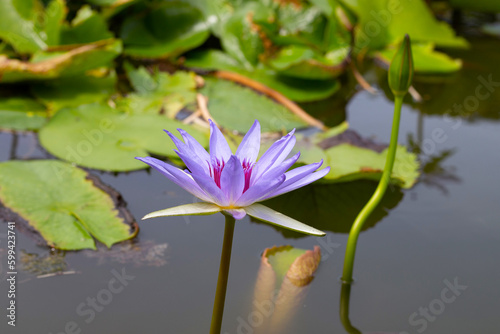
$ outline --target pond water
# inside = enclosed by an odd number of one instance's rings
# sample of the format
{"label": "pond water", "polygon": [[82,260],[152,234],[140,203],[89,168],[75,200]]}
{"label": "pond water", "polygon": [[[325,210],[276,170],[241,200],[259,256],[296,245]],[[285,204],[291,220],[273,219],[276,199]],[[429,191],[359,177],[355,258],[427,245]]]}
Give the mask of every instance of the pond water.
{"label": "pond water", "polygon": [[[500,333],[500,209],[499,205],[500,191],[500,84],[479,89],[484,99],[477,97],[477,87],[489,80],[500,83],[500,42],[492,39],[477,39],[470,50],[454,51],[453,55],[464,59],[464,70],[444,81],[421,77],[416,86],[426,101],[418,105],[408,100],[403,109],[399,142],[414,148],[421,147],[424,172],[419,183],[410,190],[391,189],[359,238],[354,274],[356,281],[350,292],[348,319],[346,309],[341,310],[341,274],[348,227],[377,184],[368,180],[332,185],[314,185],[268,204],[327,232],[324,238],[302,236],[244,219],[236,224],[222,333],[257,333],[259,318],[253,314],[253,294],[263,249],[276,245],[287,245],[307,249],[320,245],[323,258],[314,279],[302,293],[285,332],[289,334],[316,333],[449,333]],[[7,326],[5,317],[7,285],[4,277],[0,283],[1,333],[45,334],[74,333],[207,333],[210,325],[224,227],[222,215],[161,218],[140,222],[140,234],[134,241],[115,246],[110,250],[52,253],[47,248],[39,247],[29,235],[19,231],[17,250],[51,259],[66,270],[68,275],[40,278],[26,271],[19,271],[17,289],[17,327]],[[307,109],[331,126],[346,118],[353,130],[381,142],[388,142],[392,117],[392,102],[384,93],[384,71],[373,67],[363,69],[365,77],[380,89],[377,96],[361,91],[343,93],[325,102],[303,105]],[[148,212],[193,201],[192,197],[155,171],[114,174],[91,171],[121,193],[133,215],[138,219]],[[13,155],[18,158],[47,158],[32,134],[14,135],[2,133],[0,137],[0,161],[9,160]],[[0,224],[1,248],[5,245],[6,224]],[[464,113],[454,115],[448,112],[461,103]],[[11,152],[12,140],[17,140],[17,152]],[[5,276],[5,250],[0,273]],[[343,95],[352,96],[347,102]]]}

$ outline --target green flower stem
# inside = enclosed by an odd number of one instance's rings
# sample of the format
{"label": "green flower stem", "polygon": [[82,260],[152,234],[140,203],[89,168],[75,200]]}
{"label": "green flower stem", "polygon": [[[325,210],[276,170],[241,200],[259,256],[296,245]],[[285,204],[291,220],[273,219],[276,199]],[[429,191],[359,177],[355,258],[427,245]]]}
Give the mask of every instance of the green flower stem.
{"label": "green flower stem", "polygon": [[395,97],[394,115],[392,127],[390,143],[385,166],[381,179],[374,193],[368,202],[358,215],[352,227],[348,238],[344,262],[342,281],[348,283],[352,282],[353,267],[358,237],[366,220],[382,199],[389,183],[395,159],[401,111],[404,95],[397,94]]}
{"label": "green flower stem", "polygon": [[349,305],[350,301],[351,283],[342,283],[341,291],[340,304],[340,311],[339,311],[341,323],[346,331],[351,334],[362,334],[362,332],[352,325],[349,316]]}
{"label": "green flower stem", "polygon": [[225,229],[220,263],[219,272],[213,310],[210,334],[220,334],[222,322],[227,286],[230,263],[231,254],[233,238],[235,223],[235,219],[230,215],[225,215]]}

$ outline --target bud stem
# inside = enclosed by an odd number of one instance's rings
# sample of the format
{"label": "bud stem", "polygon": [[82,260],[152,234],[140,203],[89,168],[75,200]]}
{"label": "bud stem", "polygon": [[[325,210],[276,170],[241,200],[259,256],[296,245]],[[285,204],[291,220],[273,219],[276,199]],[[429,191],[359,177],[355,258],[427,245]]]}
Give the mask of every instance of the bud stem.
{"label": "bud stem", "polygon": [[395,159],[399,129],[401,110],[404,96],[396,95],[395,98],[394,115],[389,148],[387,154],[386,162],[381,179],[374,193],[368,202],[358,215],[351,229],[348,239],[344,262],[342,281],[346,283],[350,283],[353,281],[352,276],[357,242],[359,235],[366,220],[382,199],[389,183]]}

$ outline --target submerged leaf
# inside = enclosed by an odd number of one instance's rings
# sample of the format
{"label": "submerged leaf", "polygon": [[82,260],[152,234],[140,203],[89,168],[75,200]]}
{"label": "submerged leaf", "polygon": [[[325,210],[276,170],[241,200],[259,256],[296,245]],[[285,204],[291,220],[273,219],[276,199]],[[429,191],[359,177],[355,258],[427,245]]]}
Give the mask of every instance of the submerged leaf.
{"label": "submerged leaf", "polygon": [[0,201],[5,206],[27,221],[32,228],[36,229],[50,246],[61,249],[72,250],[89,248],[96,249],[93,237],[109,247],[115,243],[128,239],[134,236],[127,224],[119,217],[112,200],[105,192],[95,187],[88,178],[86,172],[69,164],[54,160],[40,160],[38,161],[10,161],[0,163]]}
{"label": "submerged leaf", "polygon": [[256,333],[286,333],[291,320],[298,310],[299,306],[306,296],[307,292],[307,285],[313,280],[313,275],[318,267],[321,257],[320,247],[315,246],[313,250],[307,250],[295,248],[291,246],[275,246],[270,248],[265,249],[261,257],[261,262],[254,290],[254,312],[261,312],[264,308],[267,316],[260,325],[256,329]]}

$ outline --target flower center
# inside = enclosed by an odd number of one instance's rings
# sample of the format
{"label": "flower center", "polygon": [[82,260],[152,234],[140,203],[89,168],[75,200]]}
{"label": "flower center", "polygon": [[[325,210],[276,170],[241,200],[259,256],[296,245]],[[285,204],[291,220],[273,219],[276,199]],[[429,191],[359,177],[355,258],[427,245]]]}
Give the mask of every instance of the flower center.
{"label": "flower center", "polygon": [[250,185],[250,180],[253,167],[253,164],[249,162],[246,160],[244,160],[242,164],[243,169],[245,178],[245,182],[244,186],[243,193],[247,191]]}
{"label": "flower center", "polygon": [[[211,163],[207,161],[209,167],[210,177],[212,177],[219,188],[221,188],[221,175],[223,170],[225,166],[225,162],[217,159],[216,159]],[[247,191],[250,185],[250,182],[253,166],[254,165],[246,160],[245,159],[242,163],[244,174],[245,181],[244,186],[243,193]]]}
{"label": "flower center", "polygon": [[216,184],[219,188],[221,188],[221,184],[220,182],[222,170],[223,170],[225,166],[225,162],[217,159],[214,160],[211,165],[208,161],[207,163],[209,164],[210,175],[214,180]]}

